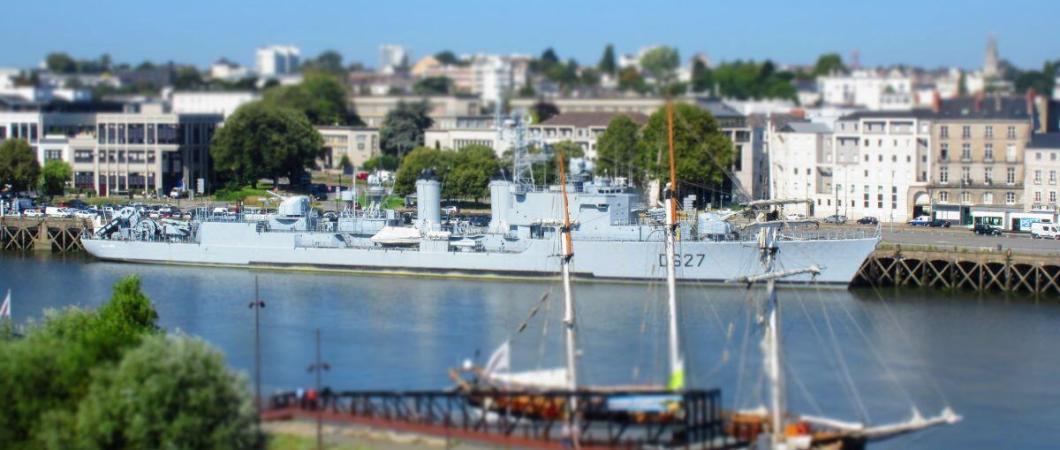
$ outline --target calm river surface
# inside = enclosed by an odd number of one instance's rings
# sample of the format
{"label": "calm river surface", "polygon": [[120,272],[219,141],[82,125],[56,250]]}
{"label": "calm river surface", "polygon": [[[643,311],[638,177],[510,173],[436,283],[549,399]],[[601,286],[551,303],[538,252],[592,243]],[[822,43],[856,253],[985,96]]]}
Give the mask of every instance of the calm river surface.
{"label": "calm river surface", "polygon": [[[221,349],[232,366],[250,375],[253,362],[253,314],[247,307],[257,275],[266,305],[262,318],[263,392],[313,384],[305,368],[312,362],[314,329],[321,328],[323,358],[333,366],[324,382],[338,389],[419,389],[448,387],[447,370],[478,354],[479,362],[515,331],[544,293],[551,292],[550,299],[524,332],[513,337],[513,365],[516,370],[562,364],[561,291],[555,280],[523,281],[451,279],[135,265],[41,255],[18,256],[0,254],[0,294],[12,288],[16,322],[39,318],[45,309],[73,305],[96,307],[108,299],[113,282],[128,274],[139,274],[165,329],[199,336]],[[962,423],[884,442],[872,448],[1037,448],[1056,449],[1060,428],[1060,302],[991,295],[953,295],[927,291],[800,289],[781,290],[791,410],[880,423],[906,419],[914,405],[930,416],[948,404],[966,418]],[[647,284],[577,283],[581,383],[663,382],[666,363],[664,288]],[[689,384],[700,387],[720,387],[726,407],[753,407],[763,403],[758,336],[748,324],[754,315],[747,298],[761,296],[735,287],[681,286],[681,337],[687,353]]]}

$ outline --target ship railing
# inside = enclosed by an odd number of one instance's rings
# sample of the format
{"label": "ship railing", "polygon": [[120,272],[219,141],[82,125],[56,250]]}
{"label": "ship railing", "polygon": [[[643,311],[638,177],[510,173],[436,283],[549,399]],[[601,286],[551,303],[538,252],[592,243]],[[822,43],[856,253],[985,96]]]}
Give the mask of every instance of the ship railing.
{"label": "ship railing", "polygon": [[[455,390],[433,391],[333,391],[326,388],[312,400],[292,392],[282,392],[270,397],[262,417],[320,416],[329,421],[368,424],[377,427],[460,437],[499,445],[536,446],[561,446],[572,444],[573,433],[581,446],[611,448],[732,448],[744,443],[725,435],[719,390],[693,390],[579,391]],[[571,433],[567,417],[579,416],[579,432]]]}

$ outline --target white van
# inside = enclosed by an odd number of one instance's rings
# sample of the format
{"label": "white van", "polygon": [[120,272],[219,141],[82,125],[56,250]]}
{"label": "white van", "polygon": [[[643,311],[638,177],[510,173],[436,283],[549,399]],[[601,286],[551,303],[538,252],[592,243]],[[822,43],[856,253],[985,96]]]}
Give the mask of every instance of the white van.
{"label": "white van", "polygon": [[1031,229],[1031,236],[1036,239],[1040,238],[1055,239],[1060,239],[1060,225],[1052,223],[1038,222],[1032,224]]}

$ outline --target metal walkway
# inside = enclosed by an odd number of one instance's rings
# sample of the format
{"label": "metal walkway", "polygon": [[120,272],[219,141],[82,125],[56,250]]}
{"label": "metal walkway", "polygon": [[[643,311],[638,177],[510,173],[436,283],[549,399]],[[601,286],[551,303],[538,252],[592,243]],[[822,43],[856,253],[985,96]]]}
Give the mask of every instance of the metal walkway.
{"label": "metal walkway", "polygon": [[[271,396],[262,415],[263,420],[319,419],[332,423],[345,423],[406,432],[475,441],[496,445],[546,449],[571,448],[571,442],[567,418],[573,412],[565,405],[577,404],[580,417],[579,447],[585,448],[658,448],[714,449],[742,447],[746,444],[724,435],[719,390],[607,392],[579,391],[520,392],[502,391],[469,394],[453,391],[356,391],[330,392],[326,390],[314,401],[299,399],[293,392]],[[672,407],[661,414],[630,408],[631,402],[645,398],[673,398]],[[503,408],[496,405],[521,405]]]}

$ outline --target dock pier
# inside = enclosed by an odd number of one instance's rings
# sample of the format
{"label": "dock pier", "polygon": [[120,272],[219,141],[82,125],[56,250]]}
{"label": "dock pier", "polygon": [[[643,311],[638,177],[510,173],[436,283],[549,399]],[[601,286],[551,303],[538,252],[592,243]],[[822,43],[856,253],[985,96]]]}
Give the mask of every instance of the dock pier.
{"label": "dock pier", "polygon": [[1060,259],[1054,255],[1017,255],[1010,250],[994,252],[971,252],[957,248],[945,251],[933,249],[923,250],[905,250],[899,244],[893,249],[882,249],[875,252],[866,259],[850,286],[901,286],[985,292],[1007,292],[1060,297]]}
{"label": "dock pier", "polygon": [[68,253],[83,250],[80,238],[84,231],[93,229],[93,224],[89,220],[73,218],[21,217],[0,217],[0,249],[7,251],[48,251],[62,253]]}

